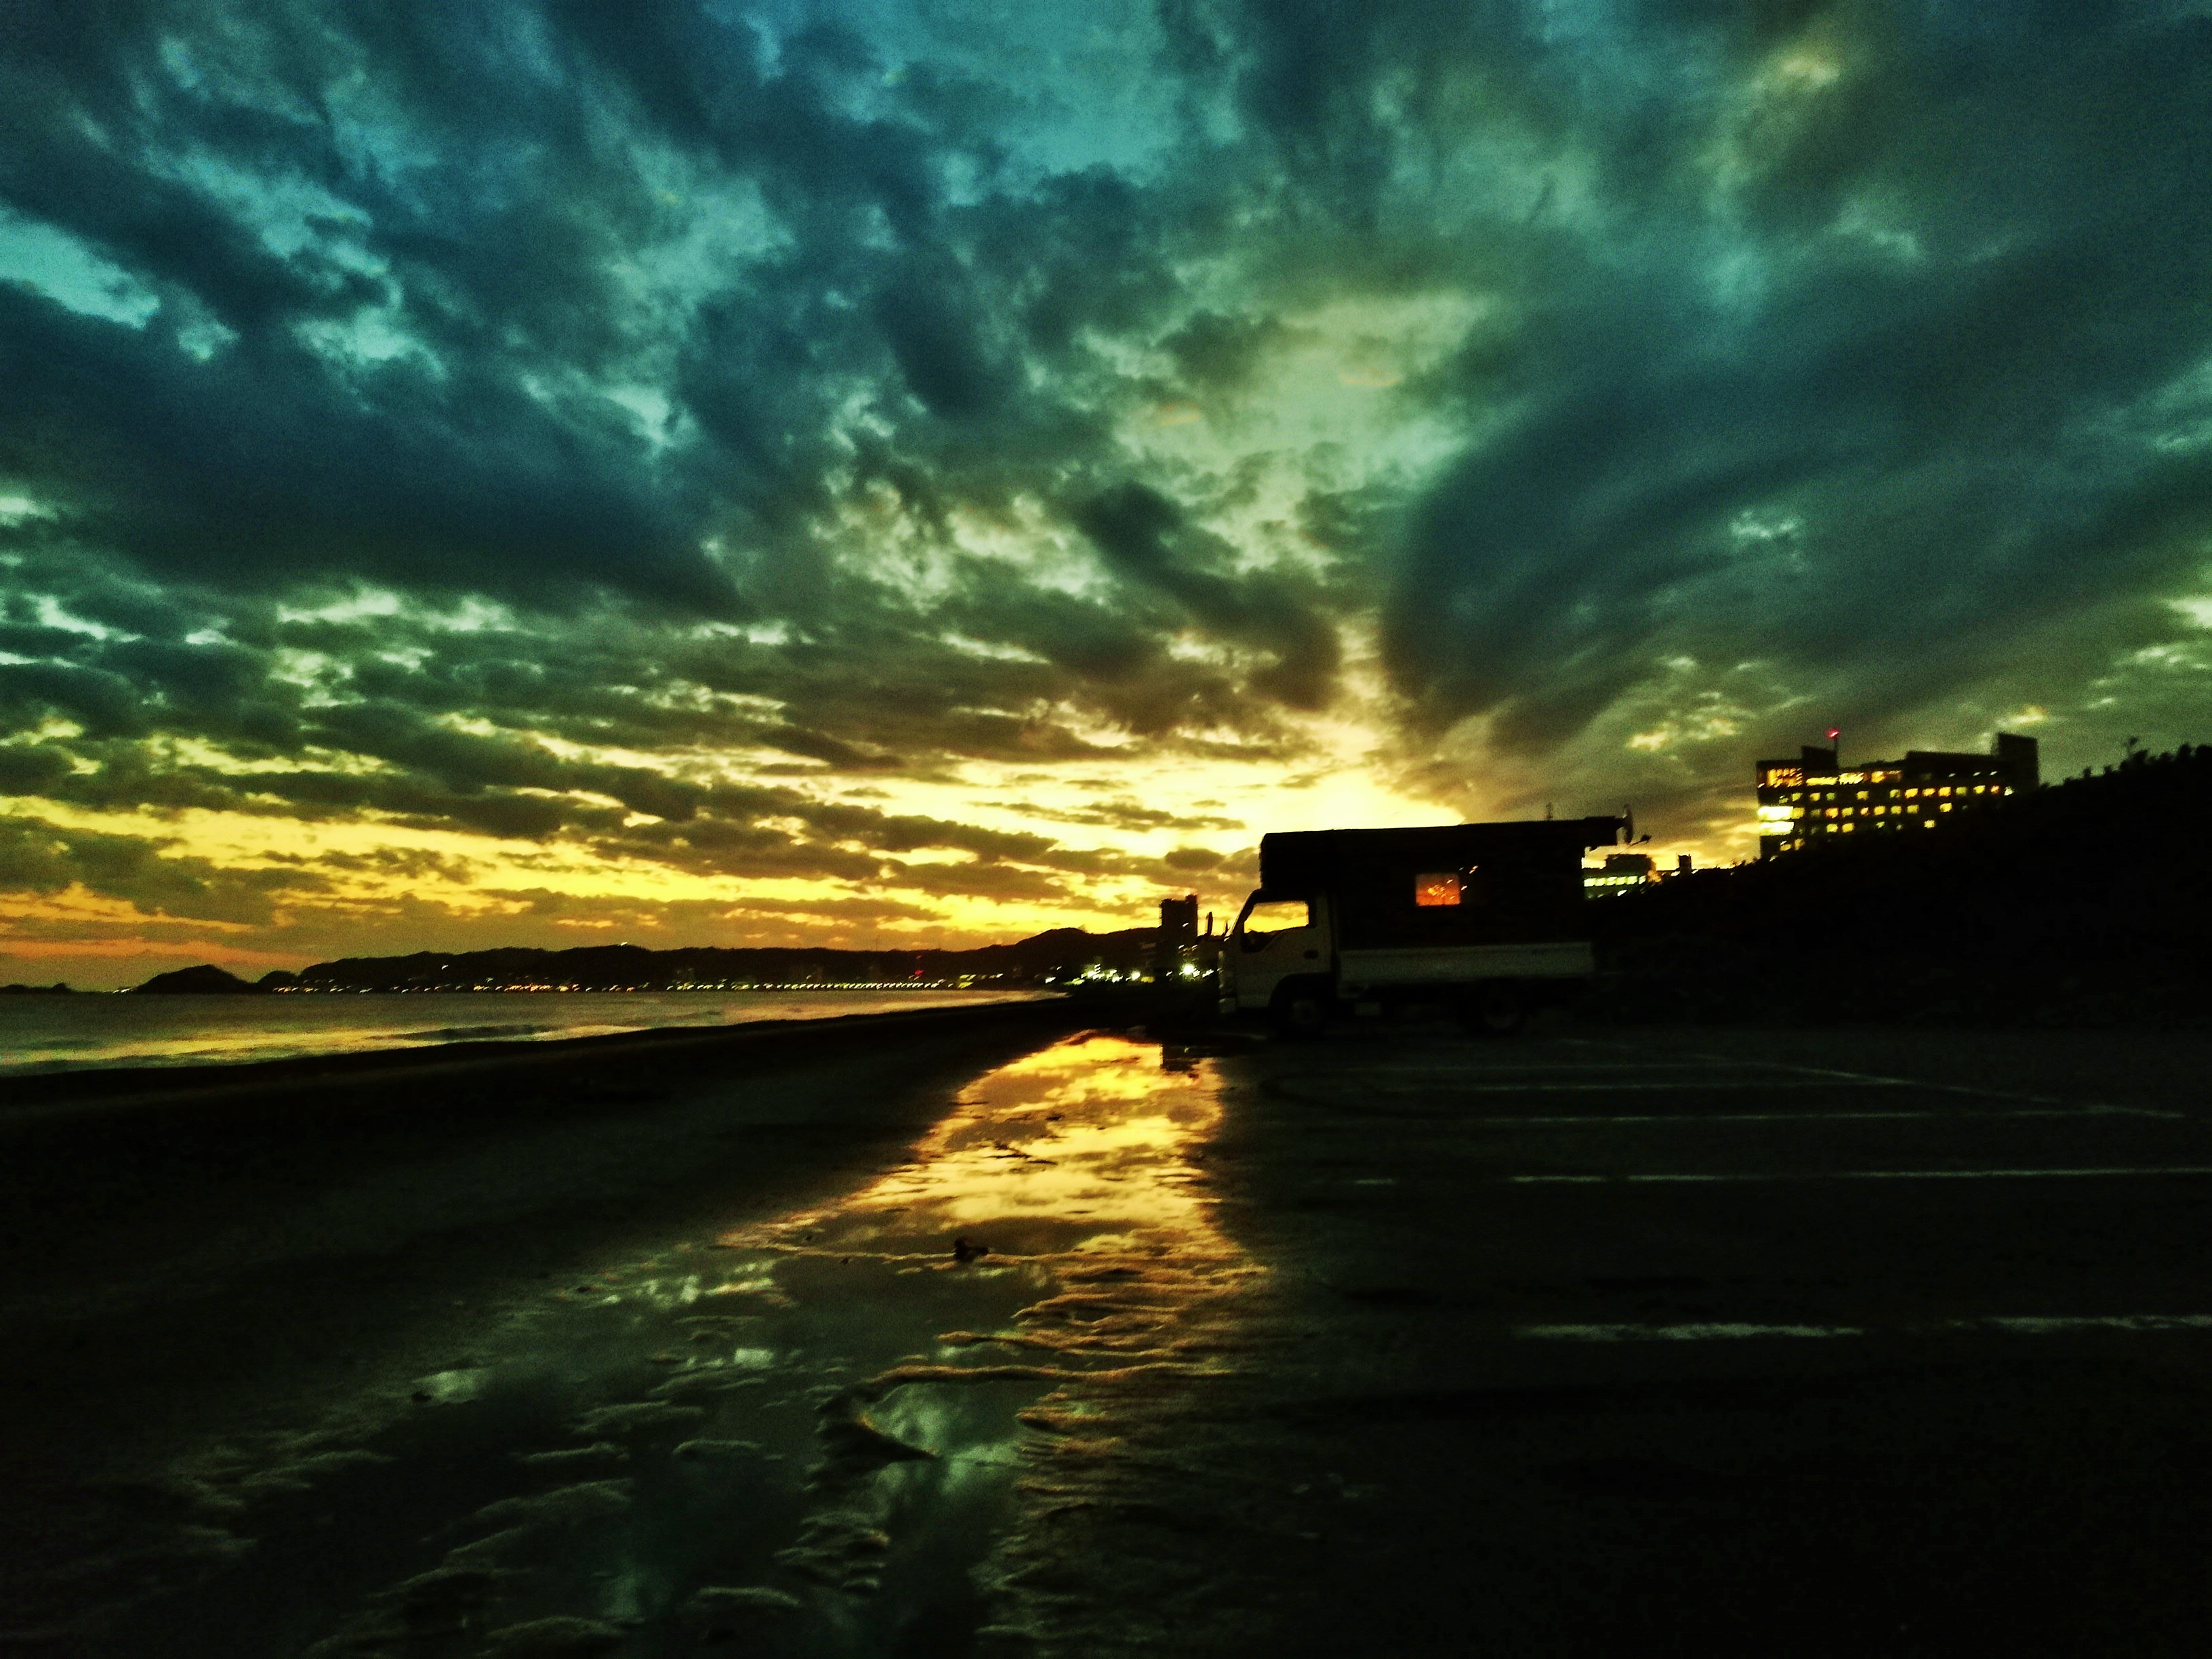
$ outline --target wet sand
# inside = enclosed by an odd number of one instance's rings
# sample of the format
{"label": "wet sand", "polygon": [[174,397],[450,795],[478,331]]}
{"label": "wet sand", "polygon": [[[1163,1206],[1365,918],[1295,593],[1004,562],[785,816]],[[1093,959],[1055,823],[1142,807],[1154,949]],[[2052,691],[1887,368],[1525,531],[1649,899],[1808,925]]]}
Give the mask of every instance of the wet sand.
{"label": "wet sand", "polygon": [[[263,1512],[296,1487],[344,1506],[357,1451],[434,1377],[468,1372],[489,1329],[616,1264],[784,1213],[881,1173],[944,1115],[956,1091],[988,1066],[1051,1040],[1080,1018],[1065,1005],[1033,1004],[884,1016],[713,1034],[683,1032],[238,1067],[40,1078],[10,1093],[1,1114],[0,1407],[7,1430],[0,1650],[72,1653],[147,1651],[131,1619],[296,1519]],[[296,1652],[289,1632],[264,1644],[214,1617],[161,1638],[167,1650],[239,1655]],[[438,1461],[470,1464],[465,1436]],[[254,1625],[249,1593],[225,1616]]]}

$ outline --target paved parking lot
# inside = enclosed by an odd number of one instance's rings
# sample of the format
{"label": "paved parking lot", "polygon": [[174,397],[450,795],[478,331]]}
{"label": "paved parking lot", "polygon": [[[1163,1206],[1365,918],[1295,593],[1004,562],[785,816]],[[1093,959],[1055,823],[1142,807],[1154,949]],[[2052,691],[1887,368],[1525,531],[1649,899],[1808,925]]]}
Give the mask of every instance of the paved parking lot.
{"label": "paved parking lot", "polygon": [[2193,1036],[1669,1032],[1489,1042],[1371,1030],[1221,1060],[1227,1111],[1214,1162],[1227,1226],[1271,1271],[1273,1328],[1254,1416],[1291,1492],[1261,1596],[1288,1613],[1273,1640],[1294,1652],[2199,1652],[2212,1623],[2211,1135],[2203,1094],[2212,1045]]}
{"label": "paved parking lot", "polygon": [[[961,1565],[942,1511],[884,1491],[884,1537],[939,1564],[893,1593],[777,1579],[813,1612],[746,1638],[762,1654],[902,1653],[1016,1659],[1471,1655],[2197,1654],[2212,1625],[2212,1040],[2191,1036],[1668,1030],[1474,1041],[1443,1029],[1352,1026],[1312,1044],[1224,1037],[1198,1050],[1109,1036],[1003,1063],[1036,1036],[990,1031],[679,1077],[653,1111],[510,1091],[518,1110],[447,1124],[367,1110],[342,1139],[329,1115],[246,1140],[227,1118],[145,1118],[126,1140],[94,1114],[21,1173],[11,1389],[17,1568],[52,1546],[46,1602],[14,1595],[9,1650],[136,1653],[151,1631],[195,1651],[295,1653],[283,1619],[325,1631],[458,1546],[442,1484],[536,1480],[497,1436],[545,1428],[521,1407],[442,1441],[447,1401],[383,1382],[535,1376],[541,1352],[586,1404],[635,1412],[726,1367],[775,1369],[757,1397],[804,1492],[821,1389],[850,1402],[852,1377],[925,1455],[885,1468],[1002,1482],[1007,1504],[975,1509]],[[518,1542],[492,1578],[509,1602],[554,1584],[596,1620],[622,1613],[620,1653],[690,1651],[678,1556],[725,1549],[771,1491],[642,1441],[618,1448],[637,1495],[600,1533],[557,1532],[590,1571],[551,1572]],[[202,1599],[124,1606],[163,1561],[190,1580],[211,1533],[146,1472],[155,1448],[222,1429],[222,1443],[374,1453],[236,1510],[257,1451],[206,1488],[225,1527],[264,1540]],[[721,1349],[674,1335],[651,1295],[692,1258],[754,1287],[726,1233],[733,1218],[798,1226],[790,1289]],[[959,1440],[945,1393],[1000,1387],[1004,1446]],[[331,1401],[387,1402],[392,1429],[314,1428]],[[106,1594],[137,1623],[102,1649],[71,1633]],[[880,1234],[820,1245],[824,1205],[884,1221]],[[714,1445],[766,1447],[742,1389]],[[466,1620],[407,1650],[474,1652]],[[943,1205],[916,1208],[924,1169]]]}

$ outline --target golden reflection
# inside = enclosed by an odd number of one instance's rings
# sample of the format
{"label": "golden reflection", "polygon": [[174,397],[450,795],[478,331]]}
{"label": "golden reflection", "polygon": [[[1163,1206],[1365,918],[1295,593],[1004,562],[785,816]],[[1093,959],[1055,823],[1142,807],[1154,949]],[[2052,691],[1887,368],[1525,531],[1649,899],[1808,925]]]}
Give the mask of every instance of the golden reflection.
{"label": "golden reflection", "polygon": [[1193,1153],[1213,1132],[1220,1110],[1210,1073],[1163,1068],[1158,1046],[1095,1035],[1050,1048],[989,1073],[961,1092],[957,1109],[916,1149],[912,1161],[835,1203],[723,1241],[819,1255],[867,1254],[984,1269],[1060,1256],[1072,1271],[1095,1265],[1091,1258],[1130,1250],[1207,1260],[1235,1250],[1216,1227]]}
{"label": "golden reflection", "polygon": [[[918,1468],[947,1490],[994,1480],[1015,1468],[1015,1518],[982,1571],[1001,1620],[1036,1626],[1049,1611],[1031,1592],[1060,1545],[1055,1518],[1074,1507],[1121,1503],[1157,1460],[1151,1450],[1206,1391],[1228,1387],[1252,1358],[1253,1291],[1265,1273],[1218,1226],[1204,1162],[1222,1110],[1212,1065],[1117,1036],[1091,1035],[1018,1059],[974,1081],[907,1163],[859,1190],[804,1212],[724,1235],[717,1247],[742,1253],[723,1286],[708,1285],[691,1306],[710,1306],[721,1289],[746,1306],[772,1281],[803,1305],[833,1285],[850,1315],[873,1327],[924,1310],[997,1328],[933,1330],[924,1348],[835,1390],[817,1407],[823,1458],[808,1476],[817,1504],[808,1528],[858,1522],[883,1530]],[[778,1560],[848,1590],[873,1587],[874,1556],[850,1559],[808,1533]],[[655,1389],[671,1400],[732,1386],[735,1364],[718,1359]],[[1007,1420],[992,1417],[992,1389],[1042,1384],[1043,1392]],[[730,1340],[721,1321],[704,1322],[708,1343]],[[1028,1431],[1009,1444],[1014,1421]]]}

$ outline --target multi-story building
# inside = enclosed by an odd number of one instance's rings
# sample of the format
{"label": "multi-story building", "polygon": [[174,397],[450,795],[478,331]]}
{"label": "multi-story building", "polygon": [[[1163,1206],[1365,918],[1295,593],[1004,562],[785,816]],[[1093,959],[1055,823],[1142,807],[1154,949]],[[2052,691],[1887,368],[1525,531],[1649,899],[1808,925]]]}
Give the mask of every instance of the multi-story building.
{"label": "multi-story building", "polygon": [[1583,868],[1583,881],[1585,896],[1600,896],[1639,889],[1657,879],[1654,860],[1650,855],[1637,854],[1612,854],[1604,857],[1601,866]]}
{"label": "multi-story building", "polygon": [[1803,747],[1798,759],[1758,761],[1756,781],[1761,857],[1794,851],[1838,836],[1930,830],[1948,816],[2036,788],[2040,782],[2038,744],[2031,738],[1998,732],[1987,756],[1941,751],[1908,751],[1901,760],[1867,762],[1844,768],[1837,748]]}

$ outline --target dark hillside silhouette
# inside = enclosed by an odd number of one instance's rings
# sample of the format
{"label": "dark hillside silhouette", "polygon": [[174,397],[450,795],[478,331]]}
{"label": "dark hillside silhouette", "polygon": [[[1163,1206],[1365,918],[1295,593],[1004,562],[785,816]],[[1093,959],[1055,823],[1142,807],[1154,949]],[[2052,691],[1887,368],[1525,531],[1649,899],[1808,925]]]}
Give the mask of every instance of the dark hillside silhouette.
{"label": "dark hillside silhouette", "polygon": [[237,994],[255,993],[260,988],[212,964],[202,964],[156,975],[132,989],[137,994]]}
{"label": "dark hillside silhouette", "polygon": [[2212,814],[2212,747],[2185,745],[2169,754],[2132,753],[2125,763],[1948,820],[1926,834],[1882,833],[1732,868],[1698,872],[1591,905],[1591,921],[1608,965],[1618,970],[1599,1000],[1617,1018],[1893,1019],[2031,1024],[2204,1024],[2212,994],[2212,862],[2182,851]]}
{"label": "dark hillside silhouette", "polygon": [[1127,974],[1146,968],[1154,930],[1147,927],[1097,935],[1074,927],[1052,930],[1012,944],[965,950],[853,951],[826,948],[702,948],[656,951],[629,945],[588,946],[561,951],[521,947],[453,953],[423,951],[403,957],[349,958],[314,964],[295,975],[278,970],[251,986],[214,967],[197,967],[157,975],[139,991],[419,992],[544,988],[642,991],[758,986],[939,984],[965,978],[987,986],[1030,986],[1061,982],[1093,964]]}

